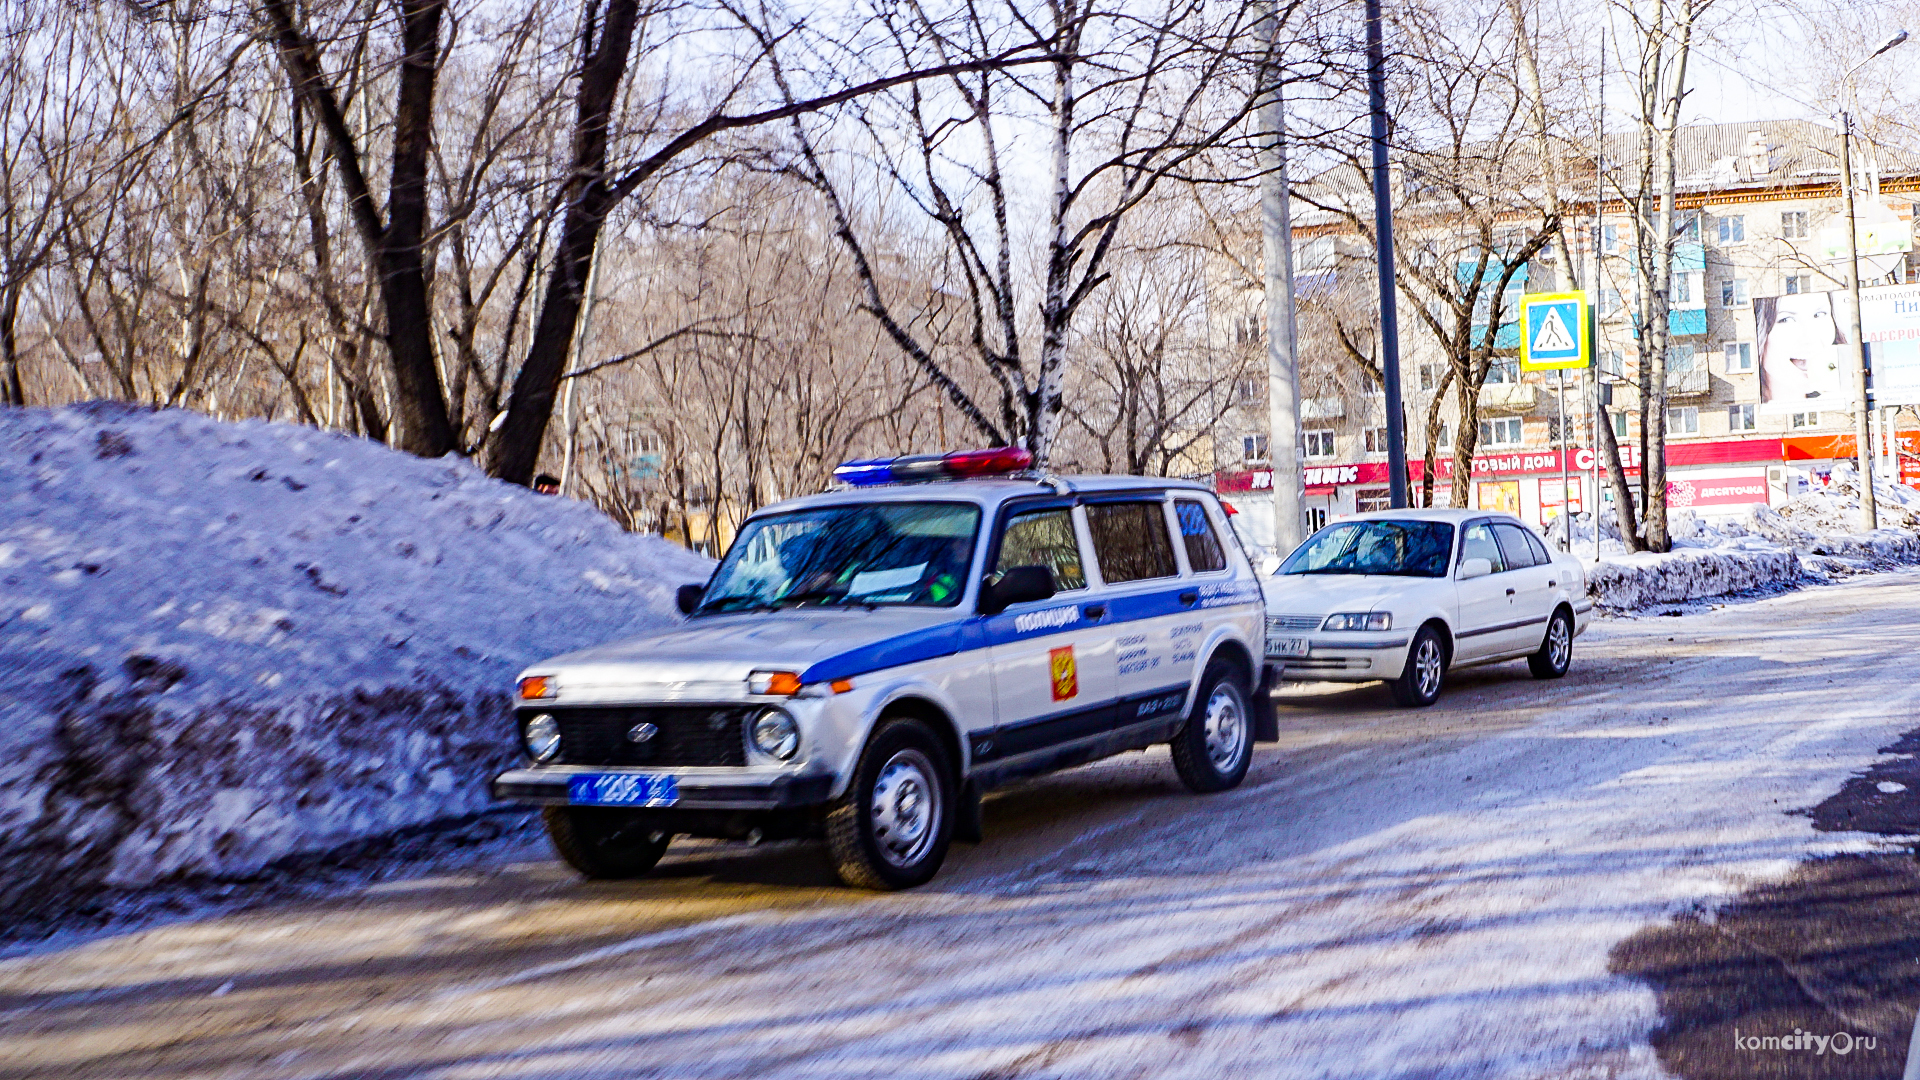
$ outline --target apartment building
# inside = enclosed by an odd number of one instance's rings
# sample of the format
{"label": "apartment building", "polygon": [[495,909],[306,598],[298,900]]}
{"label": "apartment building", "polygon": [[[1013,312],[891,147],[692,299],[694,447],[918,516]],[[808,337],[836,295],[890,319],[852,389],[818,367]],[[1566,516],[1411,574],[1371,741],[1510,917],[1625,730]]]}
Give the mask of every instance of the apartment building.
{"label": "apartment building", "polygon": [[[1842,289],[1844,265],[1834,259],[1844,238],[1836,132],[1806,121],[1689,126],[1678,136],[1679,215],[1670,301],[1666,430],[1670,504],[1704,514],[1744,512],[1753,502],[1780,502],[1854,452],[1851,389],[1792,406],[1763,399],[1758,301]],[[1581,197],[1577,161],[1567,171],[1577,179],[1563,196],[1576,274],[1597,307],[1597,371],[1567,376],[1563,433],[1557,373],[1522,373],[1513,350],[1518,337],[1505,327],[1479,403],[1478,432],[1468,489],[1470,506],[1505,509],[1543,525],[1570,504],[1576,512],[1591,509],[1595,493],[1593,403],[1596,386],[1636,487],[1641,443],[1633,222],[1626,204],[1603,199],[1598,230],[1594,228],[1592,180]],[[1372,385],[1350,385],[1341,392],[1302,395],[1309,524],[1386,505],[1387,485],[1384,396]],[[1417,500],[1429,448],[1435,457],[1434,501],[1446,503],[1459,417],[1450,393],[1429,410],[1444,381],[1446,359],[1401,292],[1400,337],[1408,448]],[[1899,248],[1862,259],[1862,285],[1905,284],[1920,270],[1911,252],[1915,197],[1920,199],[1920,163],[1868,149],[1859,214]],[[1370,246],[1334,214],[1298,214],[1294,248],[1301,253],[1302,313],[1312,308],[1309,292],[1328,295],[1328,279],[1346,276],[1349,294],[1364,297],[1373,287]],[[1258,492],[1272,483],[1265,469],[1265,398],[1227,415],[1239,438],[1221,438],[1215,464],[1222,492]],[[1515,269],[1504,297],[1503,323],[1513,318],[1520,295],[1568,288],[1569,275],[1550,249]],[[1408,199],[1397,216],[1404,236],[1459,227]],[[1303,369],[1338,367],[1344,347],[1302,330]],[[1906,480],[1920,482],[1920,432],[1902,431]],[[1633,160],[1630,139],[1609,138],[1608,161],[1628,163],[1608,191]],[[1596,239],[1601,270],[1598,289],[1592,283]],[[1439,419],[1431,441],[1426,437],[1429,414]]]}

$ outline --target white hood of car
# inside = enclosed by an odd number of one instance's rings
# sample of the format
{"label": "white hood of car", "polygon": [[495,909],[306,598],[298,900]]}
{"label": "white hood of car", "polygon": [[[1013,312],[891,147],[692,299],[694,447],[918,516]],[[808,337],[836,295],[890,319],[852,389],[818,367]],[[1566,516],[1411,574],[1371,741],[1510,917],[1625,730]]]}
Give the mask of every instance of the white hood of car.
{"label": "white hood of car", "polygon": [[1374,611],[1390,596],[1402,596],[1422,586],[1445,586],[1449,580],[1444,578],[1335,574],[1270,575],[1263,583],[1267,609],[1272,614],[1296,614],[1323,615],[1345,611]]}
{"label": "white hood of car", "polygon": [[670,630],[596,646],[557,656],[528,667],[523,674],[553,676],[558,686],[558,700],[619,696],[639,700],[745,696],[747,676],[755,670],[782,670],[803,673],[818,664],[867,651],[897,650],[903,646],[939,654],[950,634],[956,645],[962,617],[958,608],[803,609],[693,617]]}

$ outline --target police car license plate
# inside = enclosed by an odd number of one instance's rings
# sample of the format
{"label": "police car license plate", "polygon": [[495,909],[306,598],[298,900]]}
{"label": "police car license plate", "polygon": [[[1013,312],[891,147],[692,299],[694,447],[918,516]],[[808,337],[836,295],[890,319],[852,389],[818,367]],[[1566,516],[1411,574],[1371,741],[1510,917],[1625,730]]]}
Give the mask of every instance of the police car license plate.
{"label": "police car license plate", "polygon": [[1305,657],[1309,655],[1310,645],[1309,638],[1269,638],[1266,647],[1267,655],[1282,657]]}
{"label": "police car license plate", "polygon": [[618,774],[583,774],[570,777],[568,784],[568,802],[574,805],[637,806],[661,807],[674,805],[678,800],[677,781],[675,777],[622,773]]}

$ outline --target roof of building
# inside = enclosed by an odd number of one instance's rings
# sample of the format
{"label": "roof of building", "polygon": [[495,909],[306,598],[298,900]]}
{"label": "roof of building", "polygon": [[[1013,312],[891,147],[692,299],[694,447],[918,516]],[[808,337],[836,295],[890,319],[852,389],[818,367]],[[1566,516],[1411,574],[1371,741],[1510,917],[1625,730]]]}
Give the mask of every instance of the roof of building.
{"label": "roof of building", "polygon": [[[1840,170],[1840,137],[1836,128],[1806,119],[1685,125],[1676,132],[1675,147],[1677,188],[1688,191],[1789,187],[1837,180]],[[1609,132],[1604,143],[1609,173],[1622,181],[1629,179],[1619,171],[1638,162],[1642,138],[1638,131]],[[1898,149],[1862,143],[1858,144],[1867,164],[1877,165],[1883,176],[1920,175],[1920,160]],[[1583,149],[1590,170],[1591,145]]]}

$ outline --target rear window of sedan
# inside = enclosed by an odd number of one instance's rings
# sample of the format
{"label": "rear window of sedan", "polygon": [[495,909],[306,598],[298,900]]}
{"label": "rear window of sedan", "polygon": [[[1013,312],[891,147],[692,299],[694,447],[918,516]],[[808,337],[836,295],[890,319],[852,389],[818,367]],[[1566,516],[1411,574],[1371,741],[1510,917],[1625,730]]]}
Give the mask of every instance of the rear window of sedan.
{"label": "rear window of sedan", "polygon": [[1417,520],[1402,521],[1374,519],[1333,524],[1315,533],[1284,562],[1277,574],[1342,574],[1425,577],[1444,577],[1447,571],[1454,538],[1454,525],[1446,522]]}

